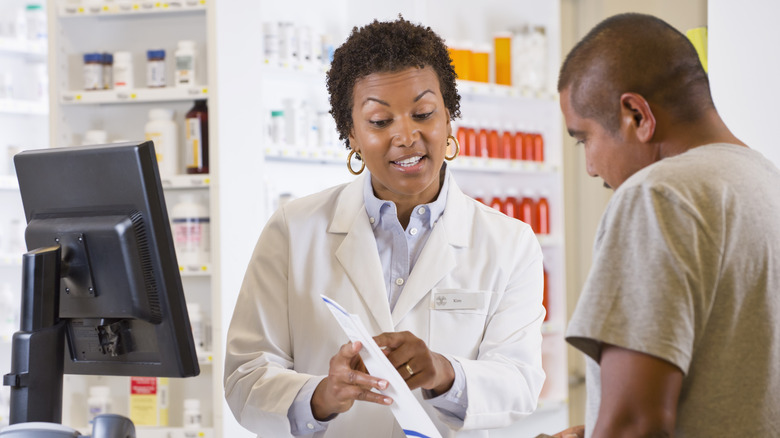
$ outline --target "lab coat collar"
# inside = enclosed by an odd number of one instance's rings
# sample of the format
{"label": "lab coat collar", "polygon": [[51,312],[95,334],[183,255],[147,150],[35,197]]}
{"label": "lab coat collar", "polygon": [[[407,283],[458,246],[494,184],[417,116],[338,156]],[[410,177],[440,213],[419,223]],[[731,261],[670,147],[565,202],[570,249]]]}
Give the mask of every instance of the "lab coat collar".
{"label": "lab coat collar", "polygon": [[394,331],[387,296],[383,273],[374,235],[365,208],[362,192],[364,180],[369,176],[365,173],[346,186],[338,198],[334,216],[327,232],[338,234],[346,234],[335,254],[355,288],[362,298],[366,307],[372,315],[381,332]]}
{"label": "lab coat collar", "polygon": [[363,199],[363,187],[369,175],[365,173],[346,186],[338,198],[336,208],[328,233],[347,234],[335,254],[382,331],[393,331],[397,325],[430,291],[442,278],[455,268],[455,248],[470,246],[475,205],[459,188],[452,177],[448,178],[449,182],[445,212],[434,226],[431,235],[422,252],[392,313],[390,313],[383,273],[375,240]]}

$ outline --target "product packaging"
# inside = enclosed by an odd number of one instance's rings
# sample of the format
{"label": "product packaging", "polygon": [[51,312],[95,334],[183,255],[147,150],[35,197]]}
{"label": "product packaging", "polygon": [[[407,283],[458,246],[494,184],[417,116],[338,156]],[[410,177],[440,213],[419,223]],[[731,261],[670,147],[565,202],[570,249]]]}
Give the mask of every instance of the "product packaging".
{"label": "product packaging", "polygon": [[188,174],[207,174],[209,171],[209,149],[208,126],[208,110],[206,100],[197,100],[194,105],[188,112],[185,117],[185,160],[186,170]]}
{"label": "product packaging", "polygon": [[178,47],[174,54],[175,58],[175,86],[188,87],[196,84],[196,46],[194,41],[186,40],[178,41]]}
{"label": "product packaging", "polygon": [[208,210],[206,206],[196,201],[193,194],[186,193],[181,196],[181,201],[174,206],[171,211],[172,232],[179,266],[201,266],[210,262],[210,220]]}
{"label": "product packaging", "polygon": [[90,424],[96,416],[104,414],[111,413],[112,410],[110,392],[110,388],[106,386],[92,386],[89,391],[90,395],[87,401],[88,408],[87,415],[87,419]]}
{"label": "product packaging", "polygon": [[165,50],[147,50],[147,87],[152,88],[166,87],[165,70]]}
{"label": "product packaging", "polygon": [[144,377],[130,377],[130,392],[129,415],[131,421],[137,426],[168,426],[169,402],[169,389],[168,378]]}
{"label": "product packaging", "polygon": [[132,54],[129,52],[114,52],[114,59],[113,71],[114,81],[114,89],[130,89],[134,88],[133,67]]}
{"label": "product packaging", "polygon": [[179,174],[179,154],[178,127],[173,119],[174,113],[173,109],[156,108],[149,111],[149,120],[145,126],[145,139],[153,141],[154,145],[161,177],[165,178]]}

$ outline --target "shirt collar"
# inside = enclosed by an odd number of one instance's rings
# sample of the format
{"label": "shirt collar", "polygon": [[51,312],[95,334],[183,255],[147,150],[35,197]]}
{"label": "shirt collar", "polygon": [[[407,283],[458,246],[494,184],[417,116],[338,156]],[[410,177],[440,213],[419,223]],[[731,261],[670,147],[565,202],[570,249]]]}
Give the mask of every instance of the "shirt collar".
{"label": "shirt collar", "polygon": [[[364,179],[364,187],[363,191],[365,207],[369,218],[374,218],[371,224],[373,229],[377,226],[382,213],[392,213],[397,216],[397,211],[394,202],[380,199],[375,196],[371,182],[371,176],[369,172],[368,177]],[[432,229],[434,223],[440,218],[444,211],[448,194],[450,181],[450,172],[445,161],[442,168],[444,175],[444,181],[436,199],[429,203],[416,206],[415,210],[422,206],[426,206],[430,212],[429,219],[429,225]]]}

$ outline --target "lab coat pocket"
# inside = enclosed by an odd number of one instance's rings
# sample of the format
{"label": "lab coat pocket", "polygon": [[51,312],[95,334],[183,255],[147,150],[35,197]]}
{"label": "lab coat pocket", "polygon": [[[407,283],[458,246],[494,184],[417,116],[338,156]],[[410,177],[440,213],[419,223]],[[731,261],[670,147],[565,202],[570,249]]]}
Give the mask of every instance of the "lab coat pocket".
{"label": "lab coat pocket", "polygon": [[492,292],[481,290],[449,289],[433,289],[431,293],[429,339],[428,346],[432,351],[472,359],[476,358],[479,346],[484,334],[490,300]]}

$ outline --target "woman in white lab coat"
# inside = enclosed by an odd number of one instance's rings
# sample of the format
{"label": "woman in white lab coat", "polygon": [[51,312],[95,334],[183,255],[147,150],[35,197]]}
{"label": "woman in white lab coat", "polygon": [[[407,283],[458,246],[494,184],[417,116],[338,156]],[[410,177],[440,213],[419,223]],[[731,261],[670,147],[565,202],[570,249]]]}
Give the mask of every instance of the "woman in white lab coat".
{"label": "woman in white lab coat", "polygon": [[391,22],[378,22],[356,29],[335,53],[328,79],[331,107],[340,134],[351,150],[346,163],[352,173],[362,173],[355,181],[288,203],[277,211],[263,230],[249,265],[228,332],[225,368],[225,398],[241,425],[263,437],[308,436],[347,437],[404,437],[388,405],[394,401],[381,394],[388,381],[368,374],[359,358],[360,343],[351,344],[319,295],[327,295],[361,319],[444,437],[487,437],[485,429],[502,427],[534,411],[544,379],[541,363],[542,286],[542,252],[531,228],[473,200],[462,193],[444,162],[457,156],[459,146],[452,134],[451,120],[460,115],[454,71],[444,42],[432,30],[401,19]]}

